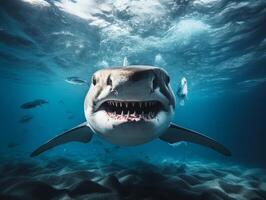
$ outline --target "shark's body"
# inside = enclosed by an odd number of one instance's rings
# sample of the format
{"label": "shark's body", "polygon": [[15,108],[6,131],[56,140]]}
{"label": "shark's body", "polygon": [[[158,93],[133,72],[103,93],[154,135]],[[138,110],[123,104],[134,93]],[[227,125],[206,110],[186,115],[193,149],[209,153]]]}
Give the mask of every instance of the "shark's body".
{"label": "shark's body", "polygon": [[102,69],[93,74],[90,88],[86,96],[84,106],[86,121],[74,128],[54,138],[43,145],[33,152],[30,156],[35,156],[55,146],[69,142],[76,141],[85,143],[89,142],[94,134],[97,134],[104,139],[114,144],[125,146],[129,146],[142,144],[158,138],[169,143],[174,143],[182,141],[187,141],[203,145],[211,148],[225,155],[230,155],[230,152],[223,146],[212,139],[193,131],[183,128],[171,123],[175,108],[175,98],[169,83],[170,79],[167,73],[162,69],[158,67],[146,66],[132,66]]}

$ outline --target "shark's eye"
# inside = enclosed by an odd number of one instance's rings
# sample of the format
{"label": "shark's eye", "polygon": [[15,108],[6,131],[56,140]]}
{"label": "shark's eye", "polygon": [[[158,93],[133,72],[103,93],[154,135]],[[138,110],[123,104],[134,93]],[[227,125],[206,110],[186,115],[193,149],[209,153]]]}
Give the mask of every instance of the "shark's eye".
{"label": "shark's eye", "polygon": [[158,81],[156,77],[155,77],[152,82],[153,91],[154,90],[158,87]]}
{"label": "shark's eye", "polygon": [[170,78],[167,74],[165,78],[167,84],[169,84],[170,80]]}
{"label": "shark's eye", "polygon": [[107,81],[107,85],[113,86],[112,85],[112,81],[110,76],[108,76]]}
{"label": "shark's eye", "polygon": [[95,85],[96,85],[96,79],[94,75],[92,78],[92,84]]}

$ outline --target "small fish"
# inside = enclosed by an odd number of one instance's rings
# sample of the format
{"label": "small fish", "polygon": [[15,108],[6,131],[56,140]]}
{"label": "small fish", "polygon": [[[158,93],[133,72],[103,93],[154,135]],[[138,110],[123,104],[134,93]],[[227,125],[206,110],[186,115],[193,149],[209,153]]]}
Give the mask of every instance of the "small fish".
{"label": "small fish", "polygon": [[18,146],[20,144],[11,142],[6,146],[9,148],[14,148]]}
{"label": "small fish", "polygon": [[47,101],[43,99],[36,99],[36,100],[28,102],[25,103],[20,106],[20,108],[25,109],[30,109],[34,108],[38,106],[40,106],[44,104],[48,104],[48,101]]}
{"label": "small fish", "polygon": [[71,84],[78,85],[89,85],[88,81],[84,80],[83,80],[78,77],[72,76],[74,77],[68,77],[64,80],[67,82]]}
{"label": "small fish", "polygon": [[31,115],[24,115],[24,117],[23,115],[19,121],[21,123],[26,123],[32,120],[33,118],[33,116]]}
{"label": "small fish", "polygon": [[184,107],[185,101],[187,98],[188,91],[187,80],[184,76],[181,80],[180,84],[177,91],[177,95],[179,99],[179,103],[182,107],[183,105]]}

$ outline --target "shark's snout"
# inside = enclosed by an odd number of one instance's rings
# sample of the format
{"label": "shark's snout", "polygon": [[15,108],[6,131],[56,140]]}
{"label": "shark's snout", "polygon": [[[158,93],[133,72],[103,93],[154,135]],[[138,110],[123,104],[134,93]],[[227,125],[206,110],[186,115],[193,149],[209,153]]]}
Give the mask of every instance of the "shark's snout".
{"label": "shark's snout", "polygon": [[119,74],[118,75],[116,71],[114,71],[107,77],[106,84],[111,87],[110,93],[114,98],[131,99],[133,100],[138,99],[145,99],[148,95],[146,94],[149,94],[155,91],[159,84],[156,76],[151,70],[129,71],[125,70],[124,72]]}

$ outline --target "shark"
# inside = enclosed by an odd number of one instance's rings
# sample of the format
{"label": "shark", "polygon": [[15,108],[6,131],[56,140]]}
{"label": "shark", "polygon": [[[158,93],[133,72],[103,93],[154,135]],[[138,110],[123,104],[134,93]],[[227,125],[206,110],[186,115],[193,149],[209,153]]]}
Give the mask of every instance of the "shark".
{"label": "shark", "polygon": [[176,106],[176,99],[170,84],[170,78],[167,72],[163,68],[151,66],[139,65],[133,65],[129,66],[124,66],[101,69],[92,74],[90,87],[85,97],[84,106],[85,121],[75,127],[56,136],[39,147],[31,153],[31,158],[60,145],[70,142],[75,142],[88,143],[95,134],[101,138],[108,141],[113,144],[121,146],[131,146],[140,145],[158,139],[171,144],[179,142],[190,142],[207,147],[225,156],[230,156],[231,152],[226,147],[209,137],[198,132],[180,126],[172,122]]}

